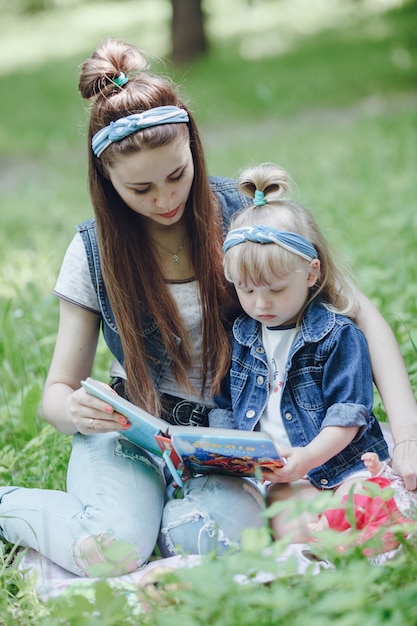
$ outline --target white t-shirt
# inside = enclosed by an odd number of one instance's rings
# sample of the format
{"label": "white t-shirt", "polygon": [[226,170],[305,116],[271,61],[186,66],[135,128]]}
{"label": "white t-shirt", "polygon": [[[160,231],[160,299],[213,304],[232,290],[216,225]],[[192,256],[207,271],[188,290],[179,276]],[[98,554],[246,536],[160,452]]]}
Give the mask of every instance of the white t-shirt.
{"label": "white t-shirt", "polygon": [[[201,308],[198,284],[196,279],[184,282],[169,282],[168,286],[181,314],[186,329],[190,335],[193,359],[193,366],[189,372],[189,379],[196,393],[187,396],[183,390],[179,388],[171,369],[169,369],[161,383],[160,388],[161,392],[180,397],[196,402],[202,402],[209,407],[214,405],[209,398],[210,378],[207,382],[205,397],[201,400],[200,393],[201,367]],[[97,296],[91,280],[86,253],[81,236],[78,232],[74,237],[67,250],[53,292],[59,297],[100,315],[100,308]],[[125,377],[125,373],[120,363],[114,361],[110,370],[111,375]]]}
{"label": "white t-shirt", "polygon": [[91,280],[85,248],[80,234],[77,233],[68,247],[61,266],[54,290],[55,295],[70,302],[87,309],[100,314],[100,308],[97,296]]}
{"label": "white t-shirt", "polygon": [[261,430],[269,434],[273,440],[278,449],[292,447],[285,429],[281,414],[281,406],[282,390],[284,385],[285,369],[290,349],[297,331],[295,327],[287,328],[269,328],[262,326],[262,339],[267,358],[268,365],[270,373],[269,388],[270,390],[268,403],[261,417],[260,422]]}

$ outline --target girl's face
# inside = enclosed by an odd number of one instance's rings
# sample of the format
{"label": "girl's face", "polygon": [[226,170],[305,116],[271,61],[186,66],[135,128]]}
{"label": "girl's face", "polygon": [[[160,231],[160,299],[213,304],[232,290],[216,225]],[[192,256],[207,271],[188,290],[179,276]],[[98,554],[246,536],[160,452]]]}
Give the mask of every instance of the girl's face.
{"label": "girl's face", "polygon": [[127,205],[134,211],[154,223],[164,226],[171,225],[178,222],[183,215],[194,177],[194,166],[189,141],[181,138],[169,144],[158,148],[142,151],[119,157],[113,166],[108,171],[109,178],[115,189]]}
{"label": "girl's face", "polygon": [[243,310],[252,318],[269,327],[292,324],[296,322],[298,315],[309,295],[309,288],[313,286],[317,280],[317,273],[319,269],[319,262],[316,258],[310,264],[311,270],[296,270],[285,277],[280,279],[274,279],[270,284],[259,286],[249,282],[244,285],[235,285],[236,291]]}

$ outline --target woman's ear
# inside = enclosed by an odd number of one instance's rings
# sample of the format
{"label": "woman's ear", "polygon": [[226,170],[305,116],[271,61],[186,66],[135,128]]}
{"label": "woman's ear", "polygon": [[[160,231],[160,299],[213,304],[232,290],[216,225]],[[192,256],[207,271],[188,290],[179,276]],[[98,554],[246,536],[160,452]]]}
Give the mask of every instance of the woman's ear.
{"label": "woman's ear", "polygon": [[313,259],[310,263],[310,269],[308,273],[307,281],[307,285],[309,288],[314,286],[316,283],[319,277],[320,273],[320,260],[318,259]]}

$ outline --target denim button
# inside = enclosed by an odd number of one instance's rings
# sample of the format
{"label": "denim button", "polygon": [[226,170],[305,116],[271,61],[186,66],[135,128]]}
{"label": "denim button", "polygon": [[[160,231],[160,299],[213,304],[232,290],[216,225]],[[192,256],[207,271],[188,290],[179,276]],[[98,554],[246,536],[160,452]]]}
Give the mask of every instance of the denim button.
{"label": "denim button", "polygon": [[246,413],[246,417],[249,418],[253,418],[255,415],[256,414],[254,410],[248,410]]}
{"label": "denim button", "polygon": [[257,379],[257,383],[259,386],[263,385],[264,381],[264,377],[262,376],[258,376]]}
{"label": "denim button", "polygon": [[285,415],[285,419],[289,421],[292,420],[292,414],[290,412],[286,412]]}
{"label": "denim button", "polygon": [[320,482],[322,485],[326,485],[328,484],[328,480],[324,478],[320,480]]}
{"label": "denim button", "polygon": [[257,348],[256,346],[256,352],[260,354],[264,354],[265,352],[264,348],[262,346],[258,346]]}

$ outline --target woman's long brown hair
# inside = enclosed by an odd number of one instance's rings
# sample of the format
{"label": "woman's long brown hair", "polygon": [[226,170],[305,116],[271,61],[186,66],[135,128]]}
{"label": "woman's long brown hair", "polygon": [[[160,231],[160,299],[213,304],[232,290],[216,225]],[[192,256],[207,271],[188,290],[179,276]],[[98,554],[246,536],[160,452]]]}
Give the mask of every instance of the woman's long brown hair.
{"label": "woman's long brown hair", "polygon": [[[166,145],[182,136],[189,139],[194,164],[195,174],[186,208],[187,223],[193,268],[198,281],[202,312],[202,391],[210,374],[212,378],[212,390],[217,389],[228,367],[230,353],[226,327],[228,316],[236,302],[232,290],[224,278],[222,266],[222,238],[220,209],[209,184],[201,141],[192,115],[169,80],[148,73],[145,55],[133,47],[118,40],[106,40],[82,66],[79,88],[83,98],[92,99],[88,140],[89,150],[89,187],[96,218],[103,276],[121,340],[127,377],[127,389],[130,399],[152,413],[159,414],[160,402],[148,368],[149,355],[145,354],[141,315],[145,310],[155,321],[160,333],[160,339],[172,360],[173,373],[183,390],[191,390],[186,371],[191,365],[189,342],[177,307],[166,284],[152,246],[143,227],[142,218],[128,207],[116,192],[107,175],[108,169],[118,155]],[[161,105],[175,105],[187,110],[190,120],[188,124],[169,124],[140,131],[107,148],[99,159],[91,152],[91,138],[97,131],[116,119]],[[129,82],[121,90],[113,81],[122,72],[129,76]]]}

